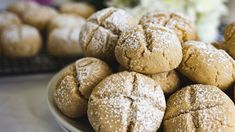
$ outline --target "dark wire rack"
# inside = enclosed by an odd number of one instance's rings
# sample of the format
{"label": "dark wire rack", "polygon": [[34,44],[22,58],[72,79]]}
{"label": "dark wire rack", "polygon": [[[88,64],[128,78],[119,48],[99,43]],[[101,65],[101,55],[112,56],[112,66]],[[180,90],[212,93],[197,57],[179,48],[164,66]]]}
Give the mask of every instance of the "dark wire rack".
{"label": "dark wire rack", "polygon": [[4,57],[0,57],[0,76],[20,75],[30,74],[47,73],[51,73],[56,72],[62,68],[78,59],[79,58],[58,58],[52,57],[47,54],[40,54],[32,58],[23,58],[15,59]]}
{"label": "dark wire rack", "polygon": [[47,37],[47,33],[46,32],[42,32],[41,34],[43,41],[42,49],[41,50],[39,54],[33,57],[27,58],[10,58],[6,56],[2,55],[0,55],[0,77],[8,76],[23,75],[33,74],[50,73],[54,73],[58,71],[67,65],[72,63],[78,59],[82,57],[82,56],[75,57],[71,58],[59,58],[51,56],[47,51],[46,44]]}

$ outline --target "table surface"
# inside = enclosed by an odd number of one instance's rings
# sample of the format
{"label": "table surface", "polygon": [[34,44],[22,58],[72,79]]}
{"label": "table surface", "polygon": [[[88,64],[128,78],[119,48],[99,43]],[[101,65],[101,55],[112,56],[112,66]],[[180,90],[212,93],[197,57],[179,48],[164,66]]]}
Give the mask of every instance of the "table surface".
{"label": "table surface", "polygon": [[49,110],[47,103],[47,85],[49,81],[53,75],[41,75],[10,77],[0,78],[0,125],[1,131],[6,132],[62,132],[62,130],[57,124]]}

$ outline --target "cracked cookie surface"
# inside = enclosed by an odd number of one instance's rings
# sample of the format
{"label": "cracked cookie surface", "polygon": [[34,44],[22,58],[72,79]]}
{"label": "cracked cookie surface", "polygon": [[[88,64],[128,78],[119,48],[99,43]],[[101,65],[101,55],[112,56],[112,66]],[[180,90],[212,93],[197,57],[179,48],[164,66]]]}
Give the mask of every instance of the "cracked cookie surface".
{"label": "cracked cookie surface", "polygon": [[36,55],[40,50],[42,45],[42,40],[39,31],[35,28],[31,26],[21,24],[23,25],[12,25],[7,27],[2,30],[1,35],[1,39],[0,41],[3,54],[9,57],[15,58],[26,57],[32,57]]}
{"label": "cracked cookie surface", "polygon": [[195,85],[190,85],[182,89],[171,95],[167,102],[167,107],[166,112],[164,118],[164,130],[167,132],[178,132],[183,130],[187,132],[191,132],[195,131],[199,132],[220,131],[235,131],[235,108],[234,104],[230,98],[218,88],[214,86],[197,84]]}
{"label": "cracked cookie surface", "polygon": [[80,29],[79,27],[69,27],[71,28],[65,27],[59,27],[61,28],[57,28],[50,32],[48,37],[47,48],[48,51],[51,55],[59,57],[73,57],[80,56],[83,54],[82,51],[79,41],[79,37]]}
{"label": "cracked cookie surface", "polygon": [[180,72],[193,81],[197,82],[198,83],[212,85],[216,86],[222,89],[222,90],[226,90],[228,87],[232,85],[235,79],[234,77],[235,67],[235,62],[225,51],[216,49],[212,45],[197,41],[188,41],[183,44],[183,59],[179,67]]}
{"label": "cracked cookie surface", "polygon": [[171,30],[167,28],[154,24],[150,24],[143,26],[139,25],[127,31],[122,33],[115,48],[115,55],[118,62],[124,67],[129,70],[147,74],[154,74],[172,70],[176,68],[180,63],[182,59],[182,49],[181,44],[178,38],[175,33]]}
{"label": "cracked cookie surface", "polygon": [[114,51],[116,44],[120,34],[125,30],[126,30],[134,25],[134,21],[132,17],[127,13],[123,10],[110,7],[112,8],[107,8],[102,10],[95,13],[90,17],[88,19],[86,24],[82,27],[79,40],[81,44],[82,49],[86,56],[90,56],[102,59],[103,60],[110,61],[115,60]]}
{"label": "cracked cookie surface", "polygon": [[166,107],[164,94],[160,86],[150,78],[141,74],[133,72],[124,71],[124,72],[117,73],[110,76],[105,79],[95,87],[89,99],[88,108],[88,117],[90,122],[95,130],[96,131],[108,132],[113,131],[121,132],[126,131],[134,131],[138,132],[144,131],[155,132],[159,128],[164,115],[165,107]]}
{"label": "cracked cookie surface", "polygon": [[177,13],[172,13],[155,11],[154,12],[150,12],[146,14],[141,18],[139,23],[142,25],[148,24],[149,23],[161,25],[165,27],[169,28],[175,31],[176,32],[178,37],[181,41],[182,42],[190,40],[197,40],[197,36],[196,29],[194,23],[190,21],[187,17],[182,15],[183,14]]}
{"label": "cracked cookie surface", "polygon": [[91,93],[91,92],[96,85],[104,78],[112,73],[110,69],[106,63],[100,60],[95,58],[88,57],[86,58],[80,59],[75,62],[75,63],[70,65],[63,70],[60,79],[58,80],[56,88],[54,94],[54,99],[55,103],[62,113],[72,118],[86,115],[87,107],[87,102]]}

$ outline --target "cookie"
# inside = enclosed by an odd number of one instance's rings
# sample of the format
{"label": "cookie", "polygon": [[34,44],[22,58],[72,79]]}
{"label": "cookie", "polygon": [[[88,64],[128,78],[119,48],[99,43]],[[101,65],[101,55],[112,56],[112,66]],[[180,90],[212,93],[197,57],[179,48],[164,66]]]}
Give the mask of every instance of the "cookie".
{"label": "cookie", "polygon": [[50,54],[54,56],[61,57],[73,57],[80,56],[83,54],[82,51],[79,41],[79,38],[80,28],[75,28],[61,27],[63,28],[58,28],[53,30],[49,35],[47,45],[47,49]]}
{"label": "cookie", "polygon": [[116,73],[106,78],[97,85],[94,89],[89,99],[88,106],[88,118],[95,131],[109,132],[113,132],[142,131],[153,132],[158,130],[162,121],[164,115],[165,107],[165,98],[162,90],[159,84],[150,78],[144,75],[138,73],[125,71],[125,72]]}
{"label": "cookie", "polygon": [[23,17],[21,16],[31,8],[36,8],[40,6],[40,4],[39,6],[36,2],[32,1],[18,1],[14,2],[10,4],[9,5],[7,8],[7,10],[16,14],[21,17]]}
{"label": "cookie", "polygon": [[2,50],[3,54],[9,57],[17,58],[20,57],[32,57],[34,56],[40,51],[41,47],[42,44],[40,43],[42,42],[41,37],[38,30],[35,28],[31,26],[27,25],[11,25],[13,26],[9,26],[2,31],[1,38]]}
{"label": "cookie", "polygon": [[172,70],[178,67],[182,59],[182,49],[181,44],[176,34],[171,30],[162,26],[155,24],[149,24],[145,26],[139,25],[133,28],[122,33],[119,39],[115,49],[115,55],[117,60],[123,67],[132,71],[138,72],[146,74],[155,74]]}
{"label": "cookie", "polygon": [[197,83],[212,85],[216,86],[222,89],[222,90],[226,90],[228,87],[232,85],[235,79],[234,75],[235,71],[235,61],[223,50],[219,50],[215,48],[210,44],[205,43],[197,41],[188,41],[183,44],[183,59],[179,67],[179,71],[187,77],[193,81]]}
{"label": "cookie", "polygon": [[23,21],[27,24],[31,25],[37,28],[41,31],[45,30],[47,28],[48,24],[52,18],[53,20],[53,18],[58,15],[57,11],[54,9],[50,7],[45,6],[41,6],[36,8],[31,8],[27,10],[28,11],[24,13],[22,17]]}
{"label": "cookie", "polygon": [[117,43],[119,37],[121,33],[129,28],[133,25],[133,18],[126,12],[124,10],[110,7],[99,11],[93,14],[92,16],[88,18],[87,23],[82,27],[79,40],[82,47],[83,51],[86,56],[90,56],[94,57],[99,58],[106,61],[111,61],[115,60],[114,49]]}
{"label": "cookie", "polygon": [[4,12],[0,12],[0,33],[1,31],[2,30],[6,27],[12,25],[17,25],[21,24],[21,21],[19,17],[13,13],[6,11],[2,11]]}
{"label": "cookie", "polygon": [[54,92],[54,101],[59,110],[64,114],[69,117],[74,118],[78,117],[85,116],[87,111],[87,102],[92,91],[95,86],[104,78],[112,73],[108,65],[104,62],[100,60],[95,58],[87,57],[88,58],[83,58],[76,61],[75,63],[68,66],[64,69],[60,75],[59,79],[58,79],[56,88]]}
{"label": "cookie", "polygon": [[179,132],[184,131],[189,132],[194,131],[209,132],[213,131],[230,132],[235,131],[235,108],[234,104],[230,98],[218,88],[210,85],[205,85],[197,84],[195,85],[190,85],[183,88],[172,95],[170,97],[167,102],[167,106],[166,111],[164,118],[163,125],[164,127],[164,131],[169,132]]}
{"label": "cookie", "polygon": [[177,90],[179,89],[180,84],[180,80],[179,76],[175,70],[170,70],[172,71],[160,73],[151,75],[147,75],[149,76],[160,85],[165,95],[166,94],[168,95],[171,94]]}
{"label": "cookie", "polygon": [[89,16],[95,12],[95,8],[91,5],[83,2],[69,2],[62,4],[60,7],[60,12],[68,14],[72,14],[84,17],[84,18],[88,18]]}
{"label": "cookie", "polygon": [[235,57],[235,44],[234,46],[235,40],[235,23],[230,23],[232,24],[227,25],[224,32],[224,37],[225,41],[221,44],[222,49],[226,50],[234,59]]}
{"label": "cookie", "polygon": [[165,27],[169,28],[173,30],[177,33],[177,35],[181,41],[182,42],[190,40],[197,40],[197,34],[196,29],[194,23],[190,21],[187,17],[179,13],[173,13],[165,12],[153,11],[155,12],[150,12],[146,14],[141,18],[139,23],[142,25],[144,25],[148,23],[157,24],[161,25]]}
{"label": "cookie", "polygon": [[84,23],[85,25],[85,19],[81,17],[69,14],[61,14],[55,17],[49,22],[48,29],[49,32],[57,28],[67,27],[68,28],[81,28]]}

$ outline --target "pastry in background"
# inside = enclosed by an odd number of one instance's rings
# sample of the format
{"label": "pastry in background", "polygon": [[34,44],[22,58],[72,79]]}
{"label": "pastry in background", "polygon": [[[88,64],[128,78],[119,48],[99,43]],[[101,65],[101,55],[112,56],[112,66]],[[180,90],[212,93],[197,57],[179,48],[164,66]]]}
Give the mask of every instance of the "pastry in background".
{"label": "pastry in background", "polygon": [[139,23],[142,25],[148,24],[150,23],[154,24],[158,24],[171,29],[175,31],[177,34],[177,35],[181,41],[182,42],[190,40],[197,40],[197,32],[194,23],[190,21],[187,17],[182,14],[178,13],[173,13],[154,11],[156,12],[150,12],[146,14],[141,18]]}
{"label": "pastry in background", "polygon": [[32,57],[34,56],[40,51],[41,47],[41,37],[39,31],[35,28],[31,26],[27,25],[13,25],[9,26],[2,31],[1,37],[2,51],[4,55],[10,57],[15,58],[28,57]]}
{"label": "pastry in background", "polygon": [[23,21],[27,24],[31,25],[37,28],[41,31],[45,30],[47,28],[48,24],[50,21],[52,19],[58,15],[58,12],[54,9],[50,7],[46,6],[40,6],[36,8],[32,8],[28,9],[25,13],[24,11],[23,17]]}
{"label": "pastry in background", "polygon": [[85,55],[94,57],[99,58],[108,62],[115,61],[114,49],[117,43],[119,37],[122,32],[128,29],[134,25],[134,21],[133,19],[128,13],[121,9],[113,8],[109,8],[103,9],[95,13],[91,16],[88,19],[86,24],[84,24],[81,30],[79,42],[80,42],[82,48]]}
{"label": "pastry in background", "polygon": [[81,28],[82,26],[83,25],[84,25],[86,20],[82,17],[70,14],[61,14],[57,16],[52,19],[51,20],[48,26],[48,30],[49,32],[57,28],[65,27],[72,28]]}
{"label": "pastry in background", "polygon": [[149,77],[138,73],[123,71],[109,76],[103,80],[95,87],[90,96],[88,104],[88,109],[87,114],[90,122],[95,131],[108,132],[137,132],[135,131],[144,132],[156,132],[159,128],[161,124],[165,111],[166,106],[165,99],[163,92],[159,84]]}
{"label": "pastry in background", "polygon": [[175,70],[170,70],[172,71],[160,73],[151,75],[147,75],[149,76],[160,85],[164,93],[164,94],[169,95],[173,93],[177,90],[179,89],[180,83],[181,82],[178,74]]}
{"label": "pastry in background", "polygon": [[115,48],[115,55],[118,62],[124,67],[129,70],[146,74],[155,74],[172,70],[178,67],[182,59],[182,49],[180,41],[177,36],[176,33],[171,30],[160,25],[154,24],[146,24],[146,26],[139,25],[133,28],[122,33]]}
{"label": "pastry in background", "polygon": [[88,58],[83,58],[76,61],[75,63],[68,66],[61,73],[54,92],[54,100],[56,105],[61,112],[67,116],[73,118],[84,116],[87,114],[87,103],[90,95],[94,87],[104,78],[112,73],[108,65],[104,62],[100,60],[95,58],[87,57]]}
{"label": "pastry in background", "polygon": [[49,53],[54,56],[59,57],[74,57],[83,55],[81,47],[79,42],[79,38],[80,28],[71,28],[64,27],[55,29],[52,32],[51,31],[48,37],[47,48]]}
{"label": "pastry in background", "polygon": [[204,43],[205,42],[193,41],[188,41],[182,44],[183,48],[183,59],[178,69],[179,69],[180,72],[191,80],[197,83],[212,85],[216,86],[222,89],[222,90],[226,90],[228,88],[234,83],[235,79],[235,62],[232,57],[231,57],[223,50],[219,50],[214,47],[210,44]]}
{"label": "pastry in background", "polygon": [[195,131],[210,132],[212,131],[231,132],[235,131],[235,106],[231,99],[224,93],[218,88],[214,86],[197,84],[195,85],[190,85],[182,89],[171,95],[167,102],[167,106],[165,114],[163,123],[164,127],[164,131],[169,132],[179,132],[183,131],[190,132]]}
{"label": "pastry in background", "polygon": [[81,2],[71,2],[69,3],[65,3],[60,6],[60,12],[63,13],[73,14],[84,17],[85,18],[91,17],[89,16],[95,12],[95,8],[91,5],[87,3]]}
{"label": "pastry in background", "polygon": [[235,22],[233,23],[232,23],[226,26],[224,33],[224,39],[225,41],[221,44],[219,45],[220,47],[221,48],[228,52],[234,59],[235,57]]}
{"label": "pastry in background", "polygon": [[7,10],[16,14],[21,17],[22,17],[25,12],[31,8],[37,8],[39,6],[36,2],[32,1],[17,1],[15,2],[10,4],[7,8]]}
{"label": "pastry in background", "polygon": [[2,30],[6,27],[12,25],[17,25],[21,24],[21,20],[20,19],[16,14],[6,11],[2,11],[1,13],[0,11],[0,33],[1,31]]}

